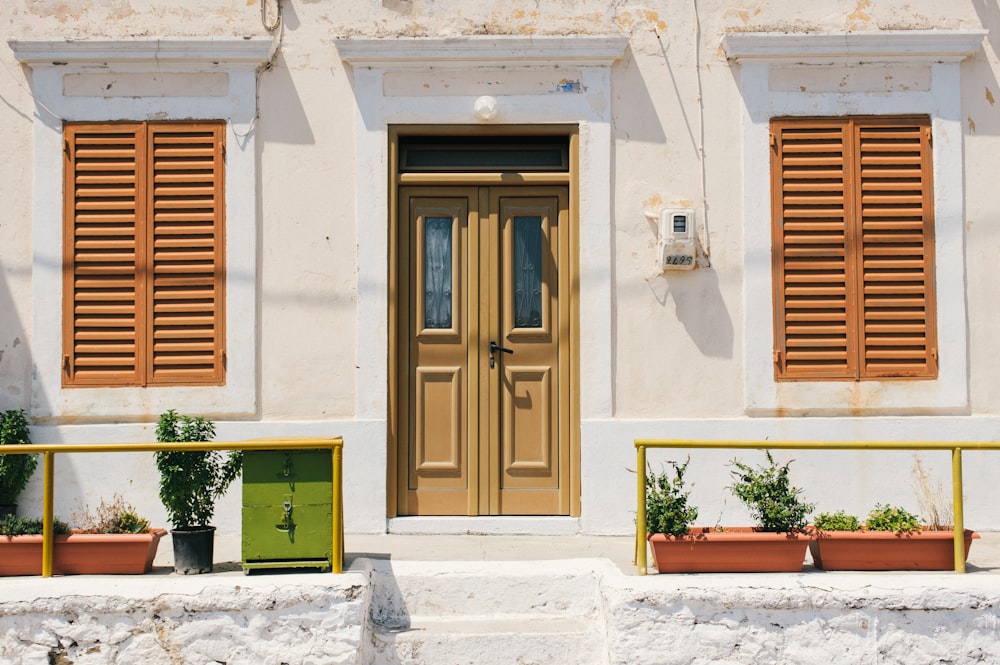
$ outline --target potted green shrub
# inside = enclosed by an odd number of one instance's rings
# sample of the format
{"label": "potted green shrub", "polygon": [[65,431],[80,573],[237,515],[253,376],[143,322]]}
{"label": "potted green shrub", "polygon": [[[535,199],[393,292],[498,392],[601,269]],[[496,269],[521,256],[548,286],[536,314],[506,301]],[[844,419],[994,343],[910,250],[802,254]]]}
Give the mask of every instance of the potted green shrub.
{"label": "potted green shrub", "polygon": [[[60,519],[54,519],[53,574],[142,574],[150,571],[160,540],[167,532],[163,529],[151,529],[147,520],[138,515],[134,507],[116,494],[110,503],[102,500],[93,514],[86,507],[82,513],[73,516],[79,527],[71,530]],[[42,520],[8,516],[0,519],[0,575],[41,575],[42,559]]]}
{"label": "potted green shrub", "polygon": [[688,495],[683,479],[687,464],[679,465],[673,463],[673,477],[663,474],[647,474],[646,491],[648,537],[658,572],[790,572],[801,571],[810,537],[805,530],[808,515],[814,506],[801,500],[801,490],[790,485],[789,462],[780,466],[767,450],[767,464],[755,468],[734,460],[732,493],[746,505],[759,524],[754,527],[690,527],[698,512],[687,504]]}
{"label": "potted green shrub", "polygon": [[[810,544],[810,550],[815,566],[825,570],[954,570],[954,534],[951,526],[934,528],[923,524],[918,516],[899,506],[877,504],[870,512],[864,524],[856,517],[841,510],[831,513],[819,513],[813,521],[817,536]],[[972,540],[979,537],[977,533],[965,529],[965,556],[968,557]]]}
{"label": "potted green shrub", "polygon": [[[215,501],[222,496],[242,470],[242,451],[231,451],[225,455],[218,451],[169,451],[155,453],[155,462],[160,476],[159,495],[167,513],[168,520],[173,527],[171,531],[175,571],[185,575],[212,571],[215,527],[209,525],[215,510]],[[210,442],[215,436],[214,423],[204,418],[179,415],[172,409],[161,415],[156,429],[157,442]]]}
{"label": "potted green shrub", "polygon": [[[0,454],[0,515],[15,515],[17,499],[28,483],[37,466],[37,456],[24,454]],[[23,410],[7,410],[0,413],[0,445],[31,444],[27,420]]]}

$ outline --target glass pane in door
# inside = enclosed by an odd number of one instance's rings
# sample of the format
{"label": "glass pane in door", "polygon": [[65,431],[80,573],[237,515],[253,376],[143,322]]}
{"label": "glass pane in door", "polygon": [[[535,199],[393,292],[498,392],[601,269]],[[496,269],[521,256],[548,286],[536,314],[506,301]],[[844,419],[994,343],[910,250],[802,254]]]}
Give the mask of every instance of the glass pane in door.
{"label": "glass pane in door", "polygon": [[514,326],[518,328],[538,328],[542,326],[542,216],[514,216],[513,254],[514,300]]}
{"label": "glass pane in door", "polygon": [[424,223],[424,272],[425,277],[424,292],[424,327],[430,329],[448,329],[452,327],[452,217],[427,217]]}

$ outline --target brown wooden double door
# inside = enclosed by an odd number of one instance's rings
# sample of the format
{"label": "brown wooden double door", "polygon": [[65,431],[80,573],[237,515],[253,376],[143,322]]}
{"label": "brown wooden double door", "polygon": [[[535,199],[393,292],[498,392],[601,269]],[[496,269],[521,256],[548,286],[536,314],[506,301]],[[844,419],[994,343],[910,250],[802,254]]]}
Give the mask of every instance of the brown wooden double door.
{"label": "brown wooden double door", "polygon": [[398,188],[399,326],[398,334],[397,513],[403,515],[557,515],[570,513],[569,358],[569,291],[568,192],[561,186],[424,187],[406,186]]}

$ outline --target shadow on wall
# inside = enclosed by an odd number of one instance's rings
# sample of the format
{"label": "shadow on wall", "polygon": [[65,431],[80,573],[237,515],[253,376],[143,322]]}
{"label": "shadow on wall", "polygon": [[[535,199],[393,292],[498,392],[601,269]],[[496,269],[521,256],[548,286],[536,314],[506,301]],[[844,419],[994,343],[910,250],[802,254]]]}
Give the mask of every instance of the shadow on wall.
{"label": "shadow on wall", "polygon": [[[970,60],[972,69],[969,74],[963,73],[962,84],[963,112],[968,114],[963,123],[966,135],[1000,135],[1000,86],[989,60],[989,53],[979,53],[962,66],[968,68]],[[989,30],[985,42],[994,54],[1000,54],[1000,6],[996,0],[972,0],[983,27]]]}
{"label": "shadow on wall", "polygon": [[[259,76],[258,112],[263,126],[257,150],[263,150],[265,143],[276,143],[302,145],[311,145],[315,143],[315,137],[310,127],[309,121],[282,49],[278,49],[269,69]],[[294,31],[299,27],[300,23],[292,3],[283,3],[282,30]]]}
{"label": "shadow on wall", "polygon": [[718,276],[715,270],[710,268],[700,268],[692,272],[667,272],[649,281],[650,286],[660,303],[665,305],[668,295],[674,300],[677,319],[681,322],[690,338],[706,357],[729,359],[733,357],[734,335],[734,325],[720,290]]}
{"label": "shadow on wall", "polygon": [[[16,275],[19,269],[1,269],[0,274],[0,312],[5,313],[0,319],[0,410],[17,409],[28,409],[30,400],[30,378],[31,356],[27,336],[16,310],[10,286],[10,275]],[[24,279],[26,289],[28,280]]]}

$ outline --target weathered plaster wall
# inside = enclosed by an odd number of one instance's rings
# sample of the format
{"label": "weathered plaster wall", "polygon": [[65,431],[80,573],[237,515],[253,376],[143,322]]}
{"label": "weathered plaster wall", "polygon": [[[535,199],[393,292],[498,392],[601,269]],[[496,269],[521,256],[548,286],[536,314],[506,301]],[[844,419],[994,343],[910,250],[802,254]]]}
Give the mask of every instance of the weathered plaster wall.
{"label": "weathered plaster wall", "polygon": [[[626,532],[631,526],[631,441],[635,436],[857,438],[995,438],[1000,428],[1000,390],[995,386],[1000,367],[992,332],[999,323],[994,293],[1000,207],[995,196],[1000,148],[999,9],[987,0],[836,0],[792,5],[782,1],[666,0],[640,4],[601,0],[579,2],[386,0],[346,3],[282,0],[284,20],[276,57],[258,80],[259,117],[255,124],[257,269],[254,324],[260,345],[255,362],[254,409],[222,429],[230,438],[275,434],[344,433],[348,437],[348,524],[359,530],[379,530],[385,495],[385,415],[358,406],[380,402],[358,385],[358,373],[384,362],[384,345],[368,356],[360,353],[358,299],[360,234],[383,234],[385,221],[358,201],[356,78],[336,53],[336,37],[625,34],[630,46],[611,70],[611,327],[609,412],[583,413],[583,530]],[[847,419],[745,417],[744,240],[740,66],[727,62],[719,42],[726,31],[839,31],[985,28],[992,31],[981,50],[961,65],[964,167],[966,321],[939,321],[939,325],[964,329],[968,337],[968,405],[951,415],[922,419],[871,416],[861,407]],[[33,236],[33,124],[32,73],[0,44],[0,154],[8,156],[0,165],[0,408],[29,408],[32,376],[32,321],[37,307],[58,307],[59,293],[32,304]],[[89,1],[79,0],[13,0],[0,4],[0,37],[9,38],[176,36],[266,37],[256,0]],[[853,501],[863,508],[878,500],[910,497],[908,456],[887,481],[876,458],[833,453],[794,467],[831,503],[850,472]],[[646,215],[675,204],[694,207],[710,265],[688,274],[661,274],[655,267],[656,228]],[[36,440],[128,440],[151,435],[142,424],[173,405],[168,398],[88,424],[77,417],[45,423]],[[691,473],[703,498],[703,515],[741,515],[724,497],[726,455],[703,455]],[[969,515],[1000,528],[990,513],[992,456],[967,469]],[[79,487],[95,497],[101,462],[80,459],[59,468],[60,487],[71,497]],[[129,476],[142,505],[156,507],[152,470],[136,463]],[[34,484],[25,501],[29,509],[39,508],[40,490]],[[239,500],[227,497],[221,515],[235,516]],[[583,398],[608,387],[583,384]]]}

